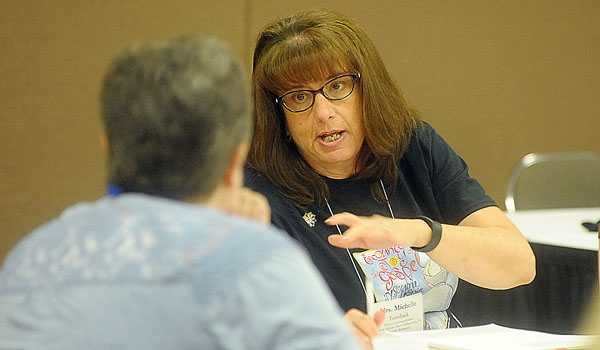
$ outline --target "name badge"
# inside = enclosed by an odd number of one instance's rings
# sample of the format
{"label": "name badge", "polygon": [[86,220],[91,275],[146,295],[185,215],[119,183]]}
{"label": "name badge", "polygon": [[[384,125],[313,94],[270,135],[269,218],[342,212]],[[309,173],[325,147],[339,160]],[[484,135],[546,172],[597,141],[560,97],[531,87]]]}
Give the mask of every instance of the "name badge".
{"label": "name badge", "polygon": [[386,314],[385,320],[378,330],[382,332],[418,331],[423,330],[424,321],[423,302],[423,293],[417,293],[412,295],[388,301],[384,301],[372,303],[368,303],[368,313],[371,317],[376,311],[385,310]]}

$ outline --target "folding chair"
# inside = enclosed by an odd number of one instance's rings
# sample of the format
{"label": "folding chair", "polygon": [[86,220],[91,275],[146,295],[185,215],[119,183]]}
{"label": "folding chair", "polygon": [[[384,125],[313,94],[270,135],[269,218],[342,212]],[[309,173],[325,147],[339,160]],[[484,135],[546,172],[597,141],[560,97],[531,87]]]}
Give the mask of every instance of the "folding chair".
{"label": "folding chair", "polygon": [[516,210],[533,209],[592,207],[600,207],[600,154],[593,152],[560,152],[556,153],[530,153],[523,157],[513,170],[508,182],[505,199],[506,210],[512,213]]}

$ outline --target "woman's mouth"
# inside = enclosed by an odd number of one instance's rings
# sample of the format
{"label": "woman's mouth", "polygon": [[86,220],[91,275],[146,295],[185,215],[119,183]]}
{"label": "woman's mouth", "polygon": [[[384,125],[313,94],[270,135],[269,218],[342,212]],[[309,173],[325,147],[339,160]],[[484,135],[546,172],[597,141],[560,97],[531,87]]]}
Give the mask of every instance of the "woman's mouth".
{"label": "woman's mouth", "polygon": [[320,138],[325,142],[333,142],[341,138],[341,132],[337,132],[333,133],[330,133],[321,135]]}

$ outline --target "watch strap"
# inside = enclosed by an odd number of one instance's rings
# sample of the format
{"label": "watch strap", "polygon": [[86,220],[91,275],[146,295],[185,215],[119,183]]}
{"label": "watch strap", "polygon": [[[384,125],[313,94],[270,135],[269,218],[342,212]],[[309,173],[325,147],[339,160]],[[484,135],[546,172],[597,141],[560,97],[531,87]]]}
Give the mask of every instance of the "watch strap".
{"label": "watch strap", "polygon": [[417,218],[422,220],[428,224],[432,231],[432,237],[429,243],[422,247],[410,247],[415,251],[427,253],[435,249],[439,244],[441,240],[442,232],[442,227],[440,223],[426,216],[417,216]]}

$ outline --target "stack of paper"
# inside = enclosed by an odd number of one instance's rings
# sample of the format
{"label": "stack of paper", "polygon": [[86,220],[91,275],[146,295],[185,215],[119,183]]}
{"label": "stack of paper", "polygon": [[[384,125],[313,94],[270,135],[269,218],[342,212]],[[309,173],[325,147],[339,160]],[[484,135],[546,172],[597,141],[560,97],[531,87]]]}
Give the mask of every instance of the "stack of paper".
{"label": "stack of paper", "polygon": [[417,350],[506,350],[522,350],[589,349],[597,337],[586,335],[562,335],[517,329],[490,324],[490,325],[441,330],[387,333],[373,340],[374,350],[402,350],[406,349]]}

